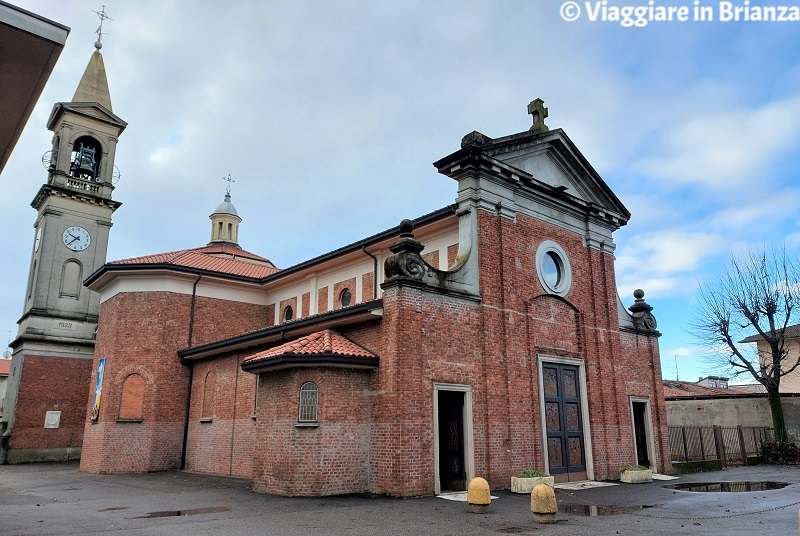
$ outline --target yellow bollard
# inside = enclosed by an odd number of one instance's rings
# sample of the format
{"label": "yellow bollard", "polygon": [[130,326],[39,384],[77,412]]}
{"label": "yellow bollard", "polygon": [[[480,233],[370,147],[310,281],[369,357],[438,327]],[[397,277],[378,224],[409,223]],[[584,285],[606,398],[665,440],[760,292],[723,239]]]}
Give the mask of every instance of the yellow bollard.
{"label": "yellow bollard", "polygon": [[531,493],[531,509],[535,521],[539,523],[555,523],[556,519],[557,506],[554,489],[546,484],[538,484],[533,489]]}
{"label": "yellow bollard", "polygon": [[488,482],[484,479],[480,477],[475,477],[469,482],[467,496],[467,501],[469,505],[469,511],[473,513],[488,513],[488,507],[491,502],[490,490]]}

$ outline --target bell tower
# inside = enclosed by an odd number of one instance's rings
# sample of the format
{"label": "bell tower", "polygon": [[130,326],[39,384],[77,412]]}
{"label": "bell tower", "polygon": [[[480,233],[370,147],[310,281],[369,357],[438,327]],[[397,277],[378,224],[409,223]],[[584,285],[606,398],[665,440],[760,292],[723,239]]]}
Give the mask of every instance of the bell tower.
{"label": "bell tower", "polygon": [[[52,149],[43,161],[47,168],[47,178],[30,205],[37,211],[29,272],[17,337],[12,342],[13,357],[5,403],[7,422],[0,423],[0,443],[7,462],[73,459],[80,455],[100,302],[99,295],[83,286],[83,281],[105,263],[113,212],[122,204],[112,198],[115,154],[118,139],[128,124],[113,112],[101,47],[99,39],[71,101],[55,103],[46,126],[53,132]],[[100,12],[101,21],[109,17]]]}
{"label": "bell tower", "polygon": [[16,343],[48,343],[55,342],[92,347],[99,308],[99,296],[82,286],[82,281],[105,263],[112,213],[122,204],[112,199],[114,163],[117,141],[127,124],[113,113],[104,64],[98,42],[72,100],[55,104],[46,127],[54,133],[46,183],[42,185],[31,204],[38,211],[30,269],[22,316]]}

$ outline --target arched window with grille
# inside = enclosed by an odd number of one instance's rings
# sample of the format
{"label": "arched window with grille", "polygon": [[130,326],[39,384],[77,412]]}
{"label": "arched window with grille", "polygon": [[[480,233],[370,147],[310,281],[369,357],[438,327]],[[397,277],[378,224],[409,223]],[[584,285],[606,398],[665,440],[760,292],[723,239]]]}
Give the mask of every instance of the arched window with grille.
{"label": "arched window with grille", "polygon": [[301,387],[299,393],[299,411],[298,422],[303,423],[318,422],[318,388],[316,384],[312,382],[305,382]]}

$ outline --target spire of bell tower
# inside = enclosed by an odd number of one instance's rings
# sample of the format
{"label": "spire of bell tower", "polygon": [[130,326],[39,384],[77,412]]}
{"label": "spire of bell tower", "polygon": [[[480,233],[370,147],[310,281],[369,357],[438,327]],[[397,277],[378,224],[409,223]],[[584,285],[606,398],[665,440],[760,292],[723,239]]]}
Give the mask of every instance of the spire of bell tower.
{"label": "spire of bell tower", "polygon": [[[71,102],[90,102],[99,104],[113,112],[103,57],[98,48],[92,55]],[[98,41],[95,46],[100,44]]]}
{"label": "spire of bell tower", "polygon": [[96,31],[98,38],[94,45],[96,50],[92,55],[71,102],[90,102],[97,103],[112,111],[111,101],[103,58],[100,52],[102,45],[102,25],[105,20],[112,20],[105,11],[103,6],[100,12],[95,12],[98,16],[100,20],[100,25]]}

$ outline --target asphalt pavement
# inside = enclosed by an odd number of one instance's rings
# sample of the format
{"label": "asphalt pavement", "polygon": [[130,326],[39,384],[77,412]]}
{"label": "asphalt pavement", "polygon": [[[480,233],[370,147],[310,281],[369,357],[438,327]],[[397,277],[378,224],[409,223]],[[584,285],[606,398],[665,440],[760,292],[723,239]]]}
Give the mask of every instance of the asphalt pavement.
{"label": "asphalt pavement", "polygon": [[[520,534],[579,536],[632,535],[729,535],[734,534],[800,536],[798,517],[800,509],[800,466],[754,466],[681,476],[678,480],[638,484],[625,484],[581,490],[556,490],[560,510],[555,524],[543,525],[533,522],[529,496],[497,491],[487,514],[470,514],[466,503],[431,497],[399,499],[368,495],[310,498],[286,498],[253,493],[248,480],[175,471],[137,475],[97,475],[80,472],[77,463],[0,466],[0,536],[94,534],[123,535],[257,535],[422,535],[453,536]],[[672,490],[663,486],[681,482],[783,482],[789,484],[781,489],[743,492],[697,492]]]}

